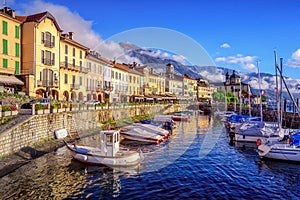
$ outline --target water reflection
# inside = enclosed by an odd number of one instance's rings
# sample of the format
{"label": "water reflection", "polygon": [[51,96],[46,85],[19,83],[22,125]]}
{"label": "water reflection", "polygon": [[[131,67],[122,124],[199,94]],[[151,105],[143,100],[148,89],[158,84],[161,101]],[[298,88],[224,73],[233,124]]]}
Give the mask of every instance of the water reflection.
{"label": "water reflection", "polygon": [[[247,198],[254,199],[298,199],[300,192],[299,186],[300,170],[300,164],[281,162],[261,159],[256,152],[255,143],[236,143],[232,146],[228,145],[229,138],[225,132],[222,125],[218,120],[210,119],[206,116],[200,116],[188,122],[179,123],[169,142],[159,145],[144,145],[122,144],[130,148],[141,149],[145,155],[145,163],[139,167],[131,169],[111,168],[104,166],[88,166],[73,160],[65,147],[59,149],[55,152],[45,155],[23,166],[14,172],[0,179],[0,198],[5,199],[115,199],[183,199],[187,198],[192,199],[243,199]],[[81,140],[90,144],[99,145],[97,134]]]}

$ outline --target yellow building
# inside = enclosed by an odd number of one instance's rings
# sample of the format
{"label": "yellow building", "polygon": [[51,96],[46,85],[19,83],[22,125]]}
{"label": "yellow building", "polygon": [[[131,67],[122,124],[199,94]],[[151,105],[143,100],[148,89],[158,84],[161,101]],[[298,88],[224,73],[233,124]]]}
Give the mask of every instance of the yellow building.
{"label": "yellow building", "polygon": [[197,89],[198,95],[197,95],[199,103],[200,102],[211,102],[212,94],[213,87],[209,85],[208,81],[203,79],[199,79],[197,85]]}
{"label": "yellow building", "polygon": [[61,30],[54,17],[48,12],[45,12],[27,16],[17,16],[17,18],[23,22],[21,30],[22,40],[21,46],[22,62],[21,74],[26,78],[26,94],[31,96],[44,97],[50,97],[58,100],[61,97],[59,89],[60,74],[59,71],[59,46]]}
{"label": "yellow building", "polygon": [[21,53],[20,45],[21,43],[21,35],[20,28],[21,22],[15,16],[15,11],[7,7],[0,10],[0,29],[1,41],[0,62],[1,62],[0,69],[0,92],[14,93],[14,90],[21,90],[20,86],[25,84],[13,75],[19,75],[20,73],[21,61],[20,63]]}
{"label": "yellow building", "polygon": [[194,79],[186,75],[185,75],[183,79],[183,93],[184,97],[185,97],[191,100],[196,100],[197,98],[197,80]]}
{"label": "yellow building", "polygon": [[88,73],[86,78],[87,98],[88,101],[93,100],[97,100],[101,102],[104,102],[105,97],[108,92],[109,94],[109,89],[105,87],[104,75],[105,67],[109,66],[111,63],[110,61],[104,58],[98,53],[94,51],[92,51],[87,54],[86,59],[86,68],[87,66],[89,72]]}
{"label": "yellow building", "polygon": [[71,100],[74,101],[79,101],[81,102],[85,100],[84,97],[87,96],[86,91],[86,76],[88,72],[88,69],[84,67],[84,63],[86,54],[88,50],[88,48],[74,41],[73,36],[73,32],[69,32],[68,34],[61,34],[60,39],[60,73],[59,71],[60,88],[59,99],[67,101]]}

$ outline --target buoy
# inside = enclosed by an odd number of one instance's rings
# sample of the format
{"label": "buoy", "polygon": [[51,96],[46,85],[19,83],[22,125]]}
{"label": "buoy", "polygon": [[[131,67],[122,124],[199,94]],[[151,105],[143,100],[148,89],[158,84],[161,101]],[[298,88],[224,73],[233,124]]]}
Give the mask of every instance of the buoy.
{"label": "buoy", "polygon": [[256,141],[257,146],[260,146],[261,144],[261,139],[259,137]]}

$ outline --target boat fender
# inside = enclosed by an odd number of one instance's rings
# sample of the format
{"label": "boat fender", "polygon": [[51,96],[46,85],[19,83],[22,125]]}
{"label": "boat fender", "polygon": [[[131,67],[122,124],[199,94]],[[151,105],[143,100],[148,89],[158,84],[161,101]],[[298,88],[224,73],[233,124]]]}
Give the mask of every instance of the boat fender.
{"label": "boat fender", "polygon": [[260,146],[261,144],[261,139],[259,137],[256,141],[257,146]]}

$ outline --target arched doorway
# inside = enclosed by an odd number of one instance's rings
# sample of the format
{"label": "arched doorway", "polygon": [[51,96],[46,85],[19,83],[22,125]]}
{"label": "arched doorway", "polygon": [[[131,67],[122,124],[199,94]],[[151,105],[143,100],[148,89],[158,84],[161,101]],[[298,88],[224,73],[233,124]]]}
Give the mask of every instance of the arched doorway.
{"label": "arched doorway", "polygon": [[71,94],[71,100],[74,102],[76,102],[77,97],[76,92],[73,91]]}
{"label": "arched doorway", "polygon": [[43,89],[40,89],[36,90],[35,94],[36,92],[36,97],[39,98],[44,98],[46,93],[47,92]]}
{"label": "arched doorway", "polygon": [[50,94],[53,100],[58,100],[59,98],[59,94],[57,90],[52,89]]}
{"label": "arched doorway", "polygon": [[68,91],[64,91],[63,94],[63,100],[68,101],[69,101],[69,95]]}
{"label": "arched doorway", "polygon": [[99,102],[102,102],[102,94],[98,94],[98,98],[97,98]]}
{"label": "arched doorway", "polygon": [[78,100],[81,102],[83,102],[84,98],[83,100],[83,93],[81,92],[79,92],[78,96]]}
{"label": "arched doorway", "polygon": [[92,95],[91,94],[87,94],[87,101],[90,101],[92,97]]}

